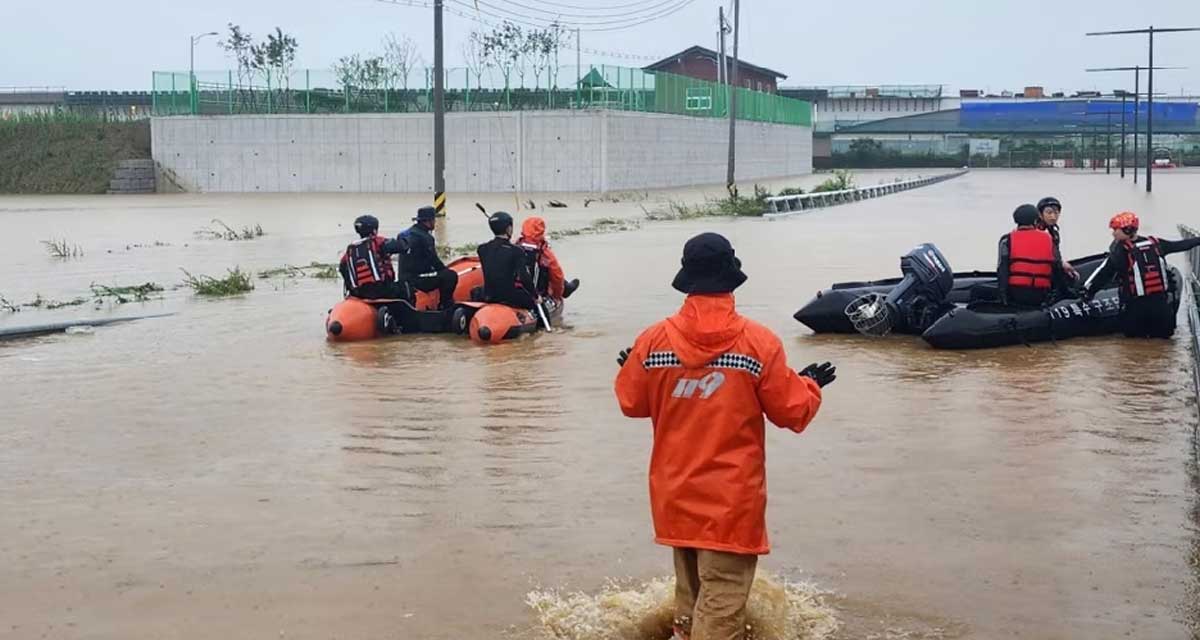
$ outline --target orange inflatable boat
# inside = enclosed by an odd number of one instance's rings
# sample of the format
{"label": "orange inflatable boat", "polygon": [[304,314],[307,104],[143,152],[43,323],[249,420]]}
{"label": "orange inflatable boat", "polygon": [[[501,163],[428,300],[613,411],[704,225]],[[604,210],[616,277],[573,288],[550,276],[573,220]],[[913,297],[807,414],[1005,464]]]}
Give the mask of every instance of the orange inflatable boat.
{"label": "orange inflatable boat", "polygon": [[[439,291],[427,292],[416,291],[414,301],[394,299],[365,299],[346,297],[329,311],[325,324],[327,340],[341,342],[368,340],[394,333],[438,333],[447,332],[466,333],[473,313],[486,305],[471,301],[472,291],[483,287],[483,273],[478,257],[461,257],[446,265],[458,273],[459,279],[454,295],[455,306],[447,311],[439,310],[440,296]],[[394,318],[395,327],[390,329],[384,326],[385,310]]]}
{"label": "orange inflatable boat", "polygon": [[[469,311],[469,334],[472,341],[478,344],[496,344],[544,328],[544,323],[538,312],[516,308],[500,304],[485,304],[476,310]],[[561,319],[564,304],[546,298],[542,304],[546,314],[545,321],[553,325]]]}

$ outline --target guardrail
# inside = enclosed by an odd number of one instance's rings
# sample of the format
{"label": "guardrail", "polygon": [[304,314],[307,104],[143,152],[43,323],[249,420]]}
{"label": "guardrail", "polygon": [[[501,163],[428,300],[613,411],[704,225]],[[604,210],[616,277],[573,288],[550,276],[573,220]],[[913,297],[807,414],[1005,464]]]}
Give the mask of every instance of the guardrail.
{"label": "guardrail", "polygon": [[[1196,393],[1200,398],[1200,247],[1188,250],[1188,257],[1189,267],[1186,273],[1187,286],[1182,287],[1190,292],[1190,298],[1180,292],[1182,299],[1187,299],[1187,307],[1191,336],[1191,349],[1193,357],[1193,370]],[[1200,422],[1196,422],[1194,426],[1193,448],[1195,457],[1200,458]],[[1184,238],[1192,238],[1200,236],[1200,231],[1184,225],[1179,225],[1179,231]]]}
{"label": "guardrail", "polygon": [[763,217],[769,219],[789,217],[806,211],[878,197],[942,182],[966,174],[968,169],[929,177],[920,177],[913,179],[836,191],[806,193],[797,195],[775,196],[766,198],[768,208]]}

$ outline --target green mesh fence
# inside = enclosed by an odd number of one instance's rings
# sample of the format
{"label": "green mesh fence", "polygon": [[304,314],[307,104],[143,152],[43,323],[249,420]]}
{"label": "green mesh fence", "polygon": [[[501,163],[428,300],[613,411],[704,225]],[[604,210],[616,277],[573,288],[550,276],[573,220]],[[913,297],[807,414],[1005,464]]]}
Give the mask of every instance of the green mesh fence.
{"label": "green mesh fence", "polygon": [[[445,71],[445,107],[450,112],[573,109],[607,109],[727,118],[731,92],[737,91],[737,116],[743,120],[811,126],[811,106],[808,102],[677,75],[616,66],[558,66],[541,69],[453,68]],[[389,113],[426,112],[432,110],[432,70],[423,68],[406,73],[389,73],[378,78],[355,79],[341,78],[332,70],[296,70],[275,74],[197,71],[193,79],[188,72],[153,72],[153,115],[285,114],[290,113]]]}

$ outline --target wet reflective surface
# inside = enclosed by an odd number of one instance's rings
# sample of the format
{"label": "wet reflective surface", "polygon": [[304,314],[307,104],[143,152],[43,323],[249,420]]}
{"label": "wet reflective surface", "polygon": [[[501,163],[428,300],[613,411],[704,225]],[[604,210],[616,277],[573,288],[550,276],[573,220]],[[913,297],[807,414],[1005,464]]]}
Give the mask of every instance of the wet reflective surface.
{"label": "wet reflective surface", "polygon": [[[979,171],[939,185],[779,221],[713,219],[647,224],[637,231],[572,237],[553,243],[569,275],[584,282],[566,308],[567,331],[485,349],[452,337],[424,336],[343,346],[323,342],[322,317],[340,294],[337,281],[256,278],[253,294],[209,301],[170,288],[188,271],[216,275],[235,265],[251,270],[337,259],[355,215],[372,209],[390,234],[407,226],[418,199],[387,196],[0,197],[0,294],[13,302],[87,295],[89,284],[160,283],[169,287],[159,302],[0,314],[0,327],[69,318],[173,311],[167,318],[0,344],[0,603],[0,634],[13,637],[164,638],[239,637],[535,637],[542,632],[525,596],[544,587],[599,592],[610,578],[640,583],[670,572],[669,550],[653,546],[645,484],[650,424],[621,418],[611,391],[616,352],[681,301],[669,285],[686,238],[711,229],[730,237],[751,279],[737,292],[741,311],[779,332],[794,366],[832,359],[840,368],[818,420],[800,437],[779,430],[768,437],[771,553],[762,569],[829,589],[843,637],[1177,638],[1197,633],[1197,488],[1190,469],[1195,412],[1185,322],[1173,343],[1090,339],[989,351],[939,352],[904,336],[879,341],[810,335],[790,314],[829,282],[896,275],[899,256],[920,241],[936,242],[956,269],[993,268],[996,242],[1016,204],[1052,194],[1064,201],[1063,252],[1072,257],[1104,250],[1111,213],[1133,208],[1149,233],[1177,238],[1176,222],[1200,223],[1200,173],[1161,172],[1152,198],[1114,176],[1061,172]],[[560,197],[573,207],[543,212],[551,229],[583,226],[600,217],[638,217],[653,202],[583,203],[581,197]],[[512,209],[512,197],[457,197],[442,241],[463,245],[489,236],[472,202]],[[234,227],[261,224],[267,235],[244,243],[195,238],[214,217]],[[65,261],[49,258],[38,240],[55,238],[81,245],[83,257]]]}

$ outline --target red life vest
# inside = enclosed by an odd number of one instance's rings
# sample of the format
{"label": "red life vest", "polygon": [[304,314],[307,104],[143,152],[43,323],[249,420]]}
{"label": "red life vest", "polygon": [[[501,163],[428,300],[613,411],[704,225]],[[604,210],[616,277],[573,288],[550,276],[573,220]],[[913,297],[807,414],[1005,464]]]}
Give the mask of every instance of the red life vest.
{"label": "red life vest", "polygon": [[384,255],[382,249],[387,240],[377,235],[364,238],[349,245],[343,259],[347,263],[350,288],[358,288],[368,284],[395,281],[395,272],[390,258]]}
{"label": "red life vest", "polygon": [[1008,285],[1012,287],[1024,287],[1049,290],[1052,286],[1053,266],[1056,262],[1054,254],[1054,245],[1052,236],[1045,231],[1034,229],[1016,229],[1009,234],[1010,244],[1009,270]]}
{"label": "red life vest", "polygon": [[1158,238],[1148,237],[1125,242],[1128,258],[1128,264],[1127,293],[1135,297],[1139,297],[1165,293],[1167,289],[1166,276],[1166,266],[1158,242]]}

